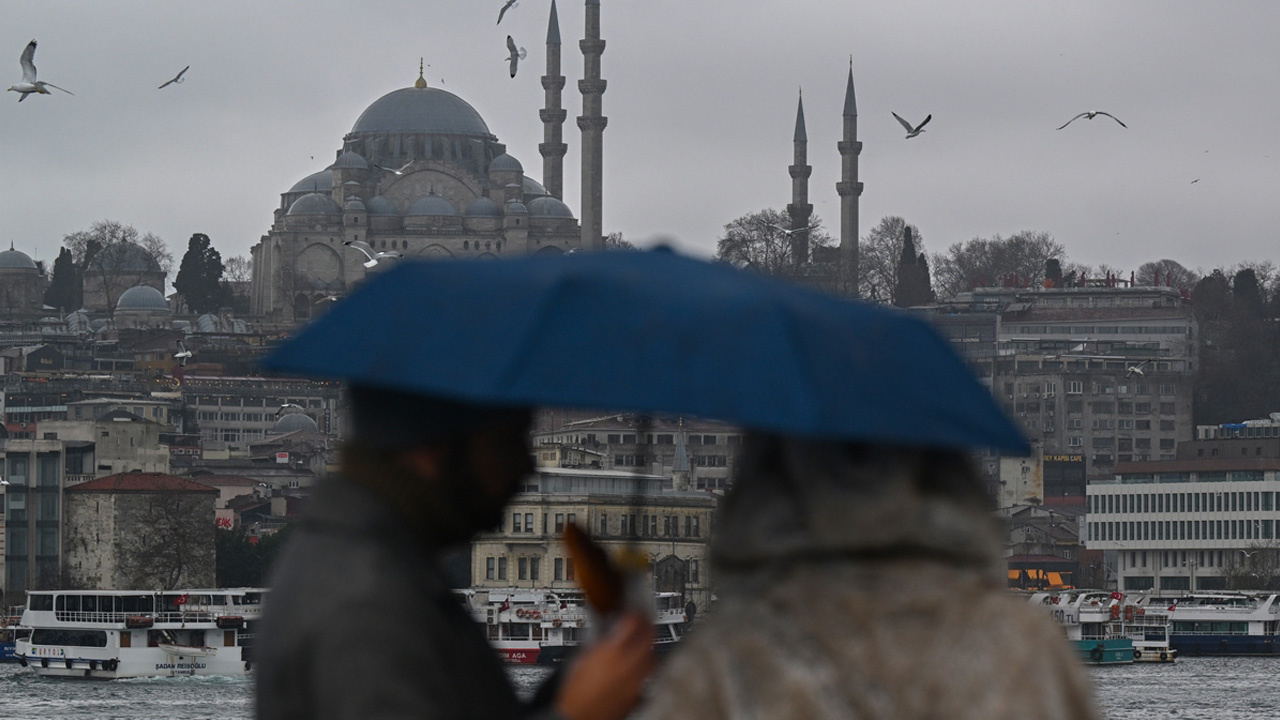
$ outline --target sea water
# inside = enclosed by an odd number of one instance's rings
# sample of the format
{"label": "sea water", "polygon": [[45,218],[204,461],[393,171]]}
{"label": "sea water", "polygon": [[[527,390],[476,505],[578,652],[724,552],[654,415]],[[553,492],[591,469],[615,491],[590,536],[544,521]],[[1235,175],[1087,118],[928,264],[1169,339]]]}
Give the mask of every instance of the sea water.
{"label": "sea water", "polygon": [[[127,720],[249,720],[253,719],[252,678],[190,677],[98,681],[37,678],[32,672],[17,665],[0,665],[0,718],[19,720]],[[1151,720],[1159,718],[1230,720],[1280,717],[1280,691],[1273,689],[1274,678],[1280,675],[1280,658],[1183,658],[1172,664],[1142,664],[1089,668],[1098,704],[1107,720]],[[550,671],[544,667],[511,667],[508,674],[521,696],[529,696]]]}

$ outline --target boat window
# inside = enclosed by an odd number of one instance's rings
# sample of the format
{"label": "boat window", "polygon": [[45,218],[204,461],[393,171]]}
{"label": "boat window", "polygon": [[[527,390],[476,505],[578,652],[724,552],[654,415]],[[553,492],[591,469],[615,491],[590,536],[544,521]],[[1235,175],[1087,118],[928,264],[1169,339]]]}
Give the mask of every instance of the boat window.
{"label": "boat window", "polygon": [[46,594],[32,594],[28,596],[29,609],[36,611],[49,611],[53,610],[53,596]]}
{"label": "boat window", "polygon": [[98,597],[91,595],[81,596],[80,603],[81,601],[81,610],[88,612],[98,612]]}
{"label": "boat window", "polygon": [[137,595],[135,596],[124,596],[118,599],[121,601],[120,611],[126,613],[147,613],[154,612],[154,604],[152,596],[144,595]]}
{"label": "boat window", "polygon": [[105,631],[38,628],[32,631],[31,645],[54,646],[99,647],[106,647],[107,638]]}
{"label": "boat window", "polygon": [[76,595],[60,595],[56,597],[56,610],[61,611],[80,611],[80,596]]}

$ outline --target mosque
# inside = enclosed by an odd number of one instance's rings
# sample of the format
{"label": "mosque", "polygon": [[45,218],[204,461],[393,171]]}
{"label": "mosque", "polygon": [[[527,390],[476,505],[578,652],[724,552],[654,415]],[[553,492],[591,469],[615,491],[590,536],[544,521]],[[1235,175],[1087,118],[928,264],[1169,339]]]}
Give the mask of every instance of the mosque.
{"label": "mosque", "polygon": [[[539,114],[544,127],[541,182],[525,174],[524,165],[510,154],[470,103],[441,88],[429,87],[421,72],[413,86],[391,92],[374,101],[356,120],[331,165],[298,181],[282,195],[270,229],[252,249],[251,313],[266,322],[289,324],[304,321],[326,305],[326,300],[346,294],[370,273],[397,260],[388,258],[371,267],[365,254],[344,242],[366,242],[375,253],[394,252],[408,258],[479,258],[603,249],[602,213],[603,133],[608,123],[601,106],[606,83],[600,76],[600,60],[606,43],[600,38],[600,1],[585,0],[584,77],[578,84],[584,113],[576,119],[581,133],[581,221],[563,198],[563,127],[567,114],[562,104],[561,42],[555,1],[551,6],[546,43],[545,103]],[[840,253],[841,277],[857,278],[857,203],[863,186],[857,180],[856,109],[851,68],[844,110],[844,138],[837,146],[842,157]],[[808,201],[807,141],[801,106],[797,117],[790,211],[801,253],[808,255],[804,234],[812,208]],[[846,282],[840,285],[842,293],[857,295],[856,283]]]}

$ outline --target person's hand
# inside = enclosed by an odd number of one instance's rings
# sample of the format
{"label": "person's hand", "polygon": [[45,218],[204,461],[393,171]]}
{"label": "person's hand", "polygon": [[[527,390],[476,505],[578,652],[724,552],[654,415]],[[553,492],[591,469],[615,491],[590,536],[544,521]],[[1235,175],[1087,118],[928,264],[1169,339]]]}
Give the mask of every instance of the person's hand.
{"label": "person's hand", "polygon": [[606,635],[594,644],[582,650],[569,669],[557,696],[554,708],[567,720],[622,720],[638,703],[645,680],[655,666],[653,647],[654,629],[652,622],[641,612],[629,612],[616,620]]}

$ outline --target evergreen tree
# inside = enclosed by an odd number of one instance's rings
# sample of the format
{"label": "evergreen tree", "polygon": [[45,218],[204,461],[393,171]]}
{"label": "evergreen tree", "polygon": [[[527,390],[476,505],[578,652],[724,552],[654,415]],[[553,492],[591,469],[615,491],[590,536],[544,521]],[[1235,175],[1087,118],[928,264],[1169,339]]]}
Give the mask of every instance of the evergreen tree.
{"label": "evergreen tree", "polygon": [[1061,262],[1059,258],[1048,258],[1045,263],[1045,287],[1059,288],[1063,286],[1063,276]]}
{"label": "evergreen tree", "polygon": [[924,253],[917,253],[912,228],[904,225],[902,248],[900,253],[895,286],[892,298],[894,306],[909,307],[927,304],[934,300],[927,258]]}
{"label": "evergreen tree", "polygon": [[212,247],[209,237],[201,233],[196,233],[190,238],[187,252],[183,256],[177,276],[174,282],[174,287],[184,298],[190,310],[194,313],[216,312],[227,299],[227,293],[221,281],[224,268],[220,253]]}
{"label": "evergreen tree", "polygon": [[80,309],[83,303],[83,292],[82,277],[74,262],[73,255],[70,249],[63,247],[54,263],[51,280],[43,299],[45,305],[58,308],[65,314]]}

